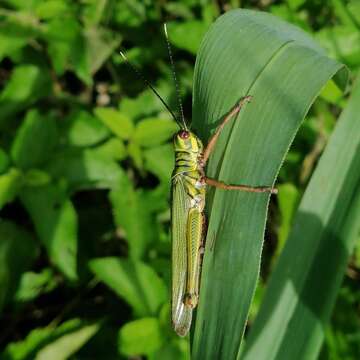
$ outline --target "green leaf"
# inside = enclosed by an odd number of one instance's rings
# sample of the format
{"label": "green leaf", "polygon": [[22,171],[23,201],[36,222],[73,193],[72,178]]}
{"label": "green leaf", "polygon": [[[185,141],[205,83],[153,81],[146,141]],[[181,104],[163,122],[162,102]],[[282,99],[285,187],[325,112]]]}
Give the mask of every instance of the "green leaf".
{"label": "green leaf", "polygon": [[144,150],[145,169],[154,174],[165,184],[170,185],[171,175],[174,168],[174,152],[172,144],[165,144],[160,146],[159,146]]}
{"label": "green leaf", "polygon": [[148,317],[127,323],[119,330],[118,343],[119,352],[126,356],[145,355],[149,355],[160,348],[165,340],[164,336],[162,333],[160,324],[158,318]]}
{"label": "green leaf", "polygon": [[348,105],[342,114],[305,192],[294,220],[294,226],[268,285],[265,299],[251,332],[247,346],[246,359],[258,359],[264,356],[268,359],[291,359],[296,358],[317,359],[324,336],[324,328],[329,321],[332,309],[344,275],[348,259],[352,253],[360,231],[360,113],[360,85],[359,80],[354,89]]}
{"label": "green leaf", "polygon": [[49,44],[49,53],[53,62],[56,72],[60,75],[64,73],[68,68],[72,68],[78,77],[88,85],[91,85],[93,75],[103,64],[119,44],[120,38],[118,34],[103,28],[94,26],[83,28],[76,17],[72,14],[74,16],[59,16],[53,19],[50,23],[47,30],[46,37]]}
{"label": "green leaf", "polygon": [[178,338],[179,339],[172,339],[165,344],[160,349],[149,355],[149,360],[165,359],[168,360],[176,359],[177,360],[191,360],[189,345],[186,339],[182,339]]}
{"label": "green leaf", "polygon": [[[132,119],[142,118],[145,116],[150,116],[155,113],[157,114],[162,111],[168,116],[168,112],[164,110],[163,106],[159,100],[150,89],[146,89],[140,94],[136,98],[132,98],[124,97],[120,103],[119,108],[121,113]],[[164,91],[160,86],[156,84],[156,87],[161,94],[165,101],[168,103],[170,99],[169,95],[169,91]],[[170,90],[170,88],[167,89]]]}
{"label": "green leaf", "polygon": [[143,169],[143,152],[141,148],[138,144],[134,142],[130,142],[127,147],[127,152],[129,156],[132,160],[136,168],[137,167],[141,172]]}
{"label": "green leaf", "polygon": [[281,218],[281,223],[278,232],[278,244],[276,252],[280,253],[291,229],[292,221],[300,199],[300,194],[298,189],[291,183],[286,183],[288,184],[283,184],[278,187],[278,201]]}
{"label": "green leaf", "polygon": [[105,156],[92,149],[80,150],[70,148],[62,152],[57,153],[51,160],[46,169],[53,178],[60,179],[66,179],[70,191],[74,191],[79,189],[104,188],[116,188],[121,180],[125,175],[119,165]]}
{"label": "green leaf", "polygon": [[14,293],[19,283],[22,273],[30,267],[37,254],[37,245],[32,235],[14,223],[2,219],[0,222],[0,309],[1,311],[4,304]]}
{"label": "green leaf", "polygon": [[27,186],[40,186],[47,185],[51,180],[50,175],[46,172],[42,170],[36,169],[29,169],[24,175],[24,185]]}
{"label": "green leaf", "polygon": [[191,20],[183,23],[178,23],[172,22],[168,24],[168,30],[170,41],[177,47],[188,51],[195,55],[197,54],[200,43],[205,33],[208,28],[208,24],[202,21],[195,20]]}
{"label": "green leaf", "polygon": [[190,7],[186,4],[178,2],[167,2],[167,3],[163,5],[167,12],[177,18],[183,18],[187,20],[190,20],[194,18],[194,13],[192,12]]}
{"label": "green leaf", "polygon": [[27,114],[16,135],[11,148],[11,156],[15,164],[21,168],[26,169],[40,165],[50,157],[52,151],[57,143],[57,128],[54,118],[42,116],[37,110],[30,110]]}
{"label": "green leaf", "polygon": [[89,146],[94,145],[106,139],[109,135],[109,131],[100,121],[87,111],[77,109],[70,114],[70,116],[66,119],[65,134],[69,145],[84,147],[82,146]]}
{"label": "green leaf", "polygon": [[32,1],[24,0],[7,0],[7,3],[12,7],[19,10],[33,10],[39,4],[41,0],[30,0]]}
{"label": "green leaf", "polygon": [[27,36],[24,34],[19,34],[19,31],[17,31],[16,26],[11,26],[11,24],[2,23],[2,27],[0,29],[0,62],[7,56],[9,56],[14,52],[22,48],[26,44],[27,40]]}
{"label": "green leaf", "polygon": [[357,0],[350,0],[350,1],[347,5],[348,10],[354,20],[354,22],[357,22],[357,24],[360,24],[360,2]]}
{"label": "green leaf", "polygon": [[91,75],[95,74],[114,51],[118,46],[120,42],[120,36],[115,32],[93,26],[94,27],[87,28],[84,33],[86,44],[86,50],[87,60],[89,64],[89,70]]}
{"label": "green leaf", "polygon": [[100,324],[87,324],[78,319],[67,320],[57,328],[50,326],[42,328],[37,328],[31,331],[24,340],[14,343],[8,344],[1,357],[3,360],[24,360],[33,359],[40,360],[47,359],[66,360],[76,352],[99,330]]}
{"label": "green leaf", "polygon": [[129,256],[133,259],[139,259],[143,258],[148,247],[156,238],[156,225],[155,218],[150,209],[144,205],[143,199],[145,195],[143,189],[135,190],[127,178],[124,177],[115,189],[112,190],[109,195],[110,201],[112,205],[115,224],[125,232],[125,237],[129,246]]}
{"label": "green leaf", "polygon": [[[68,47],[68,44],[62,44],[64,48],[66,48],[68,52],[66,55],[68,55],[70,59],[71,68],[72,68],[78,77],[80,79],[89,86],[92,84],[92,79],[89,61],[86,55],[87,50],[86,47],[86,40],[83,35],[80,31],[80,25],[77,24],[76,28],[78,32],[76,37],[73,40],[71,47]],[[60,51],[62,50],[60,47]]]}
{"label": "green leaf", "polygon": [[35,11],[37,16],[42,19],[50,19],[54,17],[58,17],[62,15],[69,10],[67,3],[62,0],[47,0],[46,2],[42,2],[37,6]]}
{"label": "green leaf", "polygon": [[130,119],[126,116],[120,112],[112,108],[96,108],[94,111],[95,115],[117,136],[121,139],[128,140],[132,135],[134,131],[134,126]]}
{"label": "green leaf", "polygon": [[84,20],[85,24],[97,25],[101,20],[104,13],[104,11],[106,15],[107,6],[108,4],[107,0],[101,0],[99,1],[95,0],[91,0],[84,4],[82,5],[85,7],[83,11]]}
{"label": "green leaf", "polygon": [[353,29],[358,31],[359,29],[359,25],[356,21],[354,17],[349,11],[349,10],[346,6],[344,1],[340,0],[332,0],[332,4],[334,13],[338,17],[342,24],[346,25],[353,28]]}
{"label": "green leaf", "polygon": [[359,269],[360,267],[360,236],[355,247],[354,256],[354,260],[355,264]]}
{"label": "green leaf", "polygon": [[35,298],[41,294],[48,292],[52,290],[56,287],[57,283],[54,277],[54,272],[49,268],[44,268],[41,272],[37,273],[33,272],[26,272],[22,274],[19,285],[15,294],[14,297],[15,300],[21,302],[29,301]]}
{"label": "green leaf", "polygon": [[79,78],[88,85],[92,84],[94,74],[103,64],[119,44],[120,39],[118,34],[98,27],[82,28],[78,21],[75,17],[63,17],[59,16],[50,22],[46,36],[49,46],[49,53],[56,71],[61,76],[69,67],[74,71]]}
{"label": "green leaf", "polygon": [[[346,83],[347,73],[343,66],[328,58],[320,47],[304,32],[266,13],[238,9],[228,12],[217,20],[204,38],[196,60],[193,97],[193,127],[206,143],[223,116],[236,104],[240,97],[250,93],[254,98],[233,122],[227,125],[221,135],[207,167],[207,175],[227,183],[257,186],[272,185],[291,142],[300,124],[313,101],[327,81],[337,73],[336,81],[344,87]],[[237,357],[249,310],[258,278],[269,195],[265,194],[218,190],[209,191],[207,210],[209,220],[205,253],[202,271],[199,308],[197,312],[192,352],[193,359],[233,359]]]}
{"label": "green leaf", "polygon": [[40,68],[33,65],[22,65],[15,68],[10,79],[0,95],[0,106],[1,110],[0,115],[0,126],[3,127],[5,122],[9,121],[12,116],[20,112],[30,105],[34,103],[39,99],[50,94],[51,92],[51,80],[48,71],[44,68]]}
{"label": "green leaf", "polygon": [[146,14],[147,4],[143,2],[135,0],[130,0],[129,3],[122,2],[118,2],[115,11],[115,18],[117,22],[123,26],[130,27],[128,28],[140,26],[145,20],[147,16]]}
{"label": "green leaf", "polygon": [[344,97],[342,92],[333,80],[330,80],[325,86],[322,90],[320,96],[325,100],[331,103],[335,104],[339,104],[340,100]]}
{"label": "green leaf", "polygon": [[29,188],[23,190],[20,197],[34,224],[37,233],[41,241],[46,248],[51,261],[71,280],[77,280],[77,259],[77,214],[70,200],[62,187],[58,185],[50,184],[49,185]]}
{"label": "green leaf", "polygon": [[6,173],[0,176],[0,209],[6,204],[14,200],[14,199],[18,194],[23,184],[23,178],[22,174],[18,169],[12,168]]}
{"label": "green leaf", "polygon": [[135,131],[133,136],[133,140],[140,145],[146,147],[151,147],[162,144],[171,138],[178,130],[178,125],[174,121],[170,120],[154,118],[149,118],[141,121],[136,125]]}
{"label": "green leaf", "polygon": [[135,316],[139,317],[144,316],[155,315],[159,311],[160,307],[167,299],[167,289],[163,281],[155,272],[151,267],[140,261],[134,261],[112,257],[94,259],[89,262],[89,266],[92,272],[102,281],[124,299],[132,306]]}
{"label": "green leaf", "polygon": [[302,6],[305,2],[307,0],[288,0],[287,3],[289,7],[293,10],[295,10]]}
{"label": "green leaf", "polygon": [[118,138],[110,138],[109,140],[93,149],[92,151],[98,155],[113,160],[119,161],[125,159],[127,155],[127,151],[123,141]]}
{"label": "green leaf", "polygon": [[76,330],[64,335],[60,337],[43,348],[37,353],[36,360],[46,360],[50,359],[55,360],[64,360],[68,359],[74,354],[87,342],[97,333],[101,325],[97,323],[95,324],[82,326],[82,327]]}
{"label": "green leaf", "polygon": [[334,27],[324,28],[316,33],[316,38],[329,53],[333,57],[340,59],[350,66],[355,66],[357,67],[360,63],[360,32],[351,27],[338,25]]}
{"label": "green leaf", "polygon": [[53,64],[54,69],[58,75],[61,75],[72,65],[80,78],[84,75],[86,81],[91,81],[88,76],[88,65],[86,62],[84,54],[84,40],[81,32],[81,28],[76,20],[70,16],[55,18],[49,23],[45,36],[48,43],[48,52]]}
{"label": "green leaf", "polygon": [[0,174],[4,173],[7,169],[10,163],[9,157],[7,153],[1,148],[0,149]]}

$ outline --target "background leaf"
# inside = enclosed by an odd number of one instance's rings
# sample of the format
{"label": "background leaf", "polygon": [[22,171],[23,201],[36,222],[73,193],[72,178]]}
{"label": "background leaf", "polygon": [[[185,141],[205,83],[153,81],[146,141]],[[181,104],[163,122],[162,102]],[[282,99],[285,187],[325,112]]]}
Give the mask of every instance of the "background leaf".
{"label": "background leaf", "polygon": [[141,121],[137,124],[133,137],[134,142],[135,141],[140,145],[146,147],[150,147],[161,144],[170,139],[178,129],[178,125],[173,121],[164,119],[149,118]]}
{"label": "background leaf", "polygon": [[94,335],[99,328],[99,324],[85,324],[78,319],[73,319],[67,321],[57,328],[55,329],[51,326],[35,329],[23,340],[9,345],[1,356],[6,360],[48,359],[50,357],[53,359],[66,359],[79,349],[88,339]]}
{"label": "background leaf", "polygon": [[47,345],[38,352],[36,358],[38,360],[54,359],[55,360],[65,360],[78,351],[99,329],[99,324],[94,324],[90,325],[86,325],[76,330],[63,335],[51,343],[52,344]]}
{"label": "background leaf", "polygon": [[174,167],[174,155],[172,145],[168,144],[163,145],[150,148],[144,152],[145,164],[145,168],[150,172],[154,174],[165,183],[168,189],[170,183],[172,171]]}
{"label": "background leaf", "polygon": [[54,118],[42,116],[36,109],[28,112],[15,137],[11,150],[11,155],[15,164],[21,168],[26,169],[40,165],[42,163],[50,157],[52,151],[57,143],[57,128]]}
{"label": "background leaf", "polygon": [[278,186],[278,199],[279,207],[281,218],[281,224],[279,230],[279,242],[277,250],[278,252],[282,251],[283,246],[291,228],[294,215],[297,208],[300,196],[298,189],[293,185],[289,183]]}
{"label": "background leaf", "polygon": [[335,130],[303,197],[294,221],[294,226],[271,279],[264,302],[247,343],[245,359],[257,359],[265,356],[269,359],[279,359],[298,358],[317,359],[324,336],[324,326],[328,323],[334,303],[344,272],[349,257],[359,236],[360,228],[360,151],[360,83],[354,89],[353,94],[346,109],[341,116]]}
{"label": "background leaf", "polygon": [[39,67],[32,65],[23,65],[15,68],[13,72],[10,80],[0,94],[0,105],[2,110],[0,114],[0,126],[4,126],[5,122],[9,121],[10,117],[18,113],[28,106],[34,103],[39,99],[50,94],[51,92],[51,86],[50,77],[46,69],[40,69]]}
{"label": "background leaf", "polygon": [[65,134],[70,145],[82,147],[83,146],[88,146],[96,144],[108,137],[109,133],[107,129],[98,119],[94,117],[88,112],[80,109],[76,109],[76,110],[72,112],[68,118],[66,119]]}
{"label": "background leaf", "polygon": [[0,174],[4,173],[7,169],[9,165],[10,161],[9,162],[9,157],[6,152],[2,149],[0,147]]}
{"label": "background leaf", "polygon": [[92,149],[80,150],[71,148],[63,152],[58,152],[51,160],[46,170],[48,171],[50,175],[56,178],[65,179],[70,190],[73,191],[80,189],[93,188],[110,188],[117,187],[118,185],[125,176],[121,168],[116,163],[97,151]]}
{"label": "background leaf", "polygon": [[20,171],[12,167],[7,173],[0,175],[0,209],[7,203],[14,200],[14,199],[18,194],[23,184],[23,180],[22,175]]}
{"label": "background leaf", "polygon": [[1,220],[0,223],[0,260],[0,308],[2,308],[7,300],[9,300],[15,291],[19,283],[21,273],[29,268],[37,255],[37,245],[34,238],[29,233],[12,222]]}
{"label": "background leaf", "polygon": [[54,289],[57,286],[53,271],[49,268],[44,268],[40,273],[30,272],[24,272],[21,277],[19,285],[15,294],[16,301],[28,301],[33,299],[43,293],[48,292]]}
{"label": "background leaf", "polygon": [[120,139],[116,138],[110,138],[110,139],[97,147],[93,150],[93,151],[99,155],[112,160],[122,160],[126,158],[127,154],[127,150],[124,144]]}
{"label": "background leaf", "polygon": [[149,208],[144,203],[144,191],[135,190],[129,180],[124,178],[120,185],[109,193],[109,198],[113,208],[114,221],[117,226],[122,228],[125,232],[129,247],[129,257],[133,259],[141,259],[149,246],[155,239],[156,234],[155,230],[156,226],[154,216]]}
{"label": "background leaf", "polygon": [[120,112],[114,109],[110,108],[95,108],[95,114],[113,133],[121,139],[127,140],[132,134],[134,130],[133,124],[130,119]]}
{"label": "background leaf", "polygon": [[47,250],[50,258],[70,280],[77,280],[77,215],[71,202],[61,186],[52,184],[49,185],[40,187],[25,189],[21,195],[21,199],[31,218],[34,223],[38,236]]}
{"label": "background leaf", "polygon": [[[186,50],[194,54],[196,54],[199,47],[202,39],[209,25],[200,21],[188,21],[185,23],[169,23],[169,29],[170,39],[173,44],[178,47]],[[191,34],[191,36],[188,35]]]}
{"label": "background leaf", "polygon": [[96,274],[99,279],[107,284],[111,288],[121,297],[125,299],[133,308],[136,316],[143,316],[156,314],[160,307],[167,298],[167,289],[161,278],[156,274],[152,268],[140,261],[133,261],[124,259],[108,257],[109,258],[103,258],[91,260],[89,264],[91,270]]}
{"label": "background leaf", "polygon": [[[125,355],[129,356],[138,355],[149,355],[161,347],[164,340],[161,331],[161,329],[158,318],[143,318],[128,323],[120,329],[119,334],[118,347],[119,345],[119,351]],[[141,339],[138,335],[141,334]]]}

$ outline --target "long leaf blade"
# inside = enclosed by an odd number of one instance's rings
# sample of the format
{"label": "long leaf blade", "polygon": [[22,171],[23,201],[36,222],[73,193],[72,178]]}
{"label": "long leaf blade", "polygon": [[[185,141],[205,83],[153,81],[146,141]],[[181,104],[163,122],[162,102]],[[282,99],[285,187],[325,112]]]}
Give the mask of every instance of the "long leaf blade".
{"label": "long leaf blade", "polygon": [[[347,76],[346,71],[341,65],[325,56],[323,51],[306,34],[292,26],[268,14],[243,10],[235,10],[224,15],[212,26],[201,45],[195,69],[193,113],[194,125],[204,139],[209,138],[209,128],[212,133],[225,113],[244,95],[251,94],[254,100],[243,109],[238,119],[223,132],[208,166],[207,175],[229,183],[256,185],[271,185],[274,181],[279,168],[300,124],[314,99],[328,80],[335,75],[341,85],[345,84]],[[237,356],[249,309],[258,277],[266,216],[269,198],[268,194],[251,194],[218,190],[208,196],[209,223],[200,294],[200,301],[196,322],[192,353],[194,359],[233,359]]]}
{"label": "long leaf blade", "polygon": [[359,81],[346,108],[343,113],[305,193],[295,218],[294,226],[275,270],[271,278],[265,298],[247,343],[245,359],[316,359],[324,337],[324,327],[328,322],[344,273],[348,258],[359,235],[360,229],[360,84]]}

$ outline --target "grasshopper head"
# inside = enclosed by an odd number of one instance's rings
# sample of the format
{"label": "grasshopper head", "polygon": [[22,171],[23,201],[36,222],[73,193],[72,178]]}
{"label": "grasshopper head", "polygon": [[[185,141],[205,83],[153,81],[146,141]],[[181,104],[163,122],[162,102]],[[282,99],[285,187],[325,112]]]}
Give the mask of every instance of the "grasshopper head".
{"label": "grasshopper head", "polygon": [[203,145],[200,139],[193,133],[187,130],[183,129],[182,128],[174,137],[174,145],[175,151],[190,151],[198,153],[202,152],[203,148]]}

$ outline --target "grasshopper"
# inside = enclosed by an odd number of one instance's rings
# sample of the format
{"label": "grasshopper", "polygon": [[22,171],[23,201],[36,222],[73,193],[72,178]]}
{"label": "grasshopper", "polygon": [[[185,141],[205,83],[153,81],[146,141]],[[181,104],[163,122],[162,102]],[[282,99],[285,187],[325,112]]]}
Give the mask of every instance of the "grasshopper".
{"label": "grasshopper", "polygon": [[269,186],[254,187],[245,185],[232,185],[207,177],[205,170],[207,162],[214,148],[222,130],[229,121],[237,116],[244,105],[250,101],[252,97],[248,95],[240,99],[224,118],[205,148],[199,137],[189,130],[184,117],[181,98],[169,39],[165,23],[164,25],[165,35],[178,101],[180,120],[172,111],[156,90],[137,69],[133,66],[122,52],[120,53],[124,59],[160,100],[180,127],[173,140],[175,155],[175,165],[172,177],[171,232],[172,242],[172,325],[176,333],[180,336],[186,336],[189,332],[192,320],[192,314],[199,301],[199,292],[201,265],[201,261],[204,250],[205,229],[206,219],[204,214],[206,197],[206,187],[211,186],[226,190],[235,190],[258,193],[268,192],[276,194],[277,190]]}

